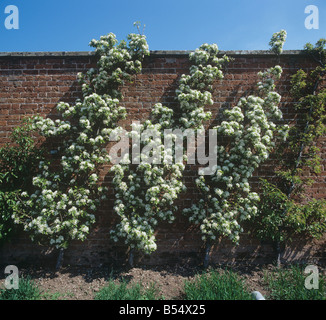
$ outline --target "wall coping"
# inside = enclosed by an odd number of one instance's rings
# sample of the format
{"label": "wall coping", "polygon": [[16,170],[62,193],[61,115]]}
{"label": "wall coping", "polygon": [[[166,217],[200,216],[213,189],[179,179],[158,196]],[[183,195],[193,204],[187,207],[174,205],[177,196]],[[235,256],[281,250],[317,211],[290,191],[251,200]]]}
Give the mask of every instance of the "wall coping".
{"label": "wall coping", "polygon": [[[60,58],[67,57],[88,57],[95,56],[94,51],[57,51],[49,52],[0,52],[0,58],[5,58],[10,57],[17,58],[24,57],[22,58],[31,57],[33,58],[38,57],[42,57],[49,58],[56,57]],[[229,51],[219,51],[220,55],[239,56],[263,56],[267,55],[271,56],[275,56],[275,54],[268,50],[233,50]],[[154,50],[150,52],[150,55],[155,57],[162,56],[166,56],[170,57],[175,56],[184,56],[188,55],[193,51],[187,50]],[[303,50],[284,50],[281,56],[290,56],[301,55],[306,52]]]}

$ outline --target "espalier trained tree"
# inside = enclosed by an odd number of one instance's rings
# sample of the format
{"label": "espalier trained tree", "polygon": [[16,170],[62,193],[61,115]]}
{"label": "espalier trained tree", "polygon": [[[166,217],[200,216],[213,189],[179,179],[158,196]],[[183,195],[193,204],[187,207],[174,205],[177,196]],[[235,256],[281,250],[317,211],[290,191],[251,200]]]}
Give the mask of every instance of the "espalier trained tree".
{"label": "espalier trained tree", "polygon": [[[162,139],[177,140],[174,133],[164,134],[164,129],[178,129],[182,132],[188,128],[201,129],[203,122],[211,117],[210,113],[204,111],[204,105],[213,104],[211,91],[213,80],[224,78],[220,68],[229,60],[226,56],[218,58],[218,48],[215,44],[211,45],[205,44],[190,54],[190,60],[192,64],[189,75],[182,75],[176,93],[176,100],[179,104],[174,110],[159,103],[154,106],[151,114],[152,120],[148,120],[141,124],[133,124],[132,131],[128,134],[131,139],[138,142],[131,148],[147,148],[151,149],[150,159],[143,153],[136,159],[130,159],[129,154],[118,164],[112,167],[114,174],[113,182],[115,189],[116,198],[114,210],[121,219],[111,233],[112,239],[117,242],[121,239],[130,247],[129,264],[133,265],[134,249],[149,254],[156,250],[155,231],[159,222],[163,220],[171,223],[176,219],[174,214],[177,209],[174,202],[185,188],[182,180],[185,167],[184,163],[185,157],[178,162],[175,161],[176,146],[170,150],[166,149],[162,143]],[[150,130],[151,135],[146,137],[146,130]],[[154,159],[159,160],[156,164]]]}
{"label": "espalier trained tree", "polygon": [[92,40],[89,44],[95,48],[95,52],[98,57],[97,67],[91,69],[85,74],[78,74],[82,86],[83,98],[72,105],[62,102],[57,105],[57,109],[63,118],[55,120],[38,116],[33,118],[33,128],[42,136],[62,143],[58,150],[59,164],[54,158],[39,162],[39,172],[33,179],[34,190],[30,193],[23,192],[18,203],[20,210],[14,212],[14,222],[24,225],[24,229],[30,234],[31,239],[61,250],[58,261],[58,268],[61,264],[63,249],[67,248],[71,240],[85,240],[95,219],[95,214],[101,200],[105,199],[107,191],[105,187],[100,186],[98,172],[100,166],[110,161],[105,147],[110,139],[111,131],[118,126],[118,121],[124,118],[126,113],[124,108],[119,105],[122,96],[118,88],[126,81],[130,81],[133,75],[141,71],[143,57],[149,53],[145,35],[132,34],[128,35],[128,44],[124,41],[118,42],[113,33],[103,36],[98,41]]}
{"label": "espalier trained tree", "polygon": [[[233,242],[237,244],[243,231],[242,222],[249,219],[257,214],[257,204],[260,199],[258,194],[251,191],[249,180],[262,162],[268,159],[270,153],[275,145],[276,138],[285,139],[288,131],[288,126],[276,124],[282,119],[282,113],[278,106],[282,98],[275,90],[275,81],[281,78],[282,68],[278,65],[257,74],[261,80],[258,84],[258,91],[256,96],[252,95],[241,98],[237,106],[224,111],[224,120],[215,129],[226,143],[218,145],[216,149],[217,165],[215,173],[209,176],[201,176],[196,180],[196,184],[201,194],[200,200],[190,208],[183,209],[184,214],[188,215],[190,222],[200,226],[202,240],[206,242],[206,254],[203,266],[207,266],[211,247],[220,237],[227,237]],[[275,33],[270,43],[273,51],[278,53],[283,46],[279,39],[285,40],[284,31],[281,30],[282,37]],[[273,47],[275,42],[277,48]]]}

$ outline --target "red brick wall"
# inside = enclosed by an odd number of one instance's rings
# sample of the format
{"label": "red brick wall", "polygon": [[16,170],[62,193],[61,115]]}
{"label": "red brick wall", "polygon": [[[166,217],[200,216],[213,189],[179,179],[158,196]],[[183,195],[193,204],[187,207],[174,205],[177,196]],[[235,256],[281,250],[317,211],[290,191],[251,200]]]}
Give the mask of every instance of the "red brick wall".
{"label": "red brick wall", "polygon": [[[82,94],[76,79],[77,73],[88,69],[96,64],[95,57],[85,53],[56,54],[52,53],[36,54],[0,54],[0,145],[8,141],[10,130],[19,124],[24,117],[38,114],[45,115],[56,115],[55,106],[60,101],[73,103]],[[215,83],[213,98],[216,104],[209,107],[215,120],[222,107],[235,105],[240,97],[251,92],[257,80],[257,72],[265,68],[280,64],[284,70],[282,80],[278,82],[277,89],[282,95],[282,111],[286,120],[296,121],[297,116],[294,112],[289,92],[289,78],[299,68],[309,69],[315,66],[300,52],[286,52],[279,61],[272,55],[261,52],[229,52],[235,59],[225,71],[225,79]],[[123,87],[124,99],[122,103],[127,109],[128,117],[124,124],[137,120],[148,119],[153,104],[159,102],[173,106],[175,89],[180,75],[188,72],[189,64],[187,53],[175,52],[154,52],[145,60],[142,74],[137,75],[134,82]],[[110,198],[97,213],[97,221],[87,241],[82,242],[73,242],[65,254],[65,263],[72,265],[98,265],[125,262],[127,248],[115,246],[109,239],[109,231],[116,218],[112,215],[113,193],[111,188]],[[138,256],[139,263],[146,264],[200,263],[203,256],[203,244],[197,229],[188,223],[186,218],[179,214],[174,225],[161,225],[157,233],[158,250],[149,257]],[[214,263],[236,262],[269,263],[273,257],[273,250],[270,244],[261,242],[244,233],[239,246],[234,246],[228,240],[223,240],[212,249],[211,258]],[[0,249],[0,264],[45,263],[53,263],[57,253],[33,243],[23,234]],[[295,241],[284,253],[284,258],[288,261],[300,260],[313,261],[325,261],[325,239],[320,241]],[[307,197],[326,198],[326,138],[320,140],[324,170],[318,177],[314,177],[316,182],[308,191]],[[196,191],[193,183],[198,169],[194,167],[185,171],[185,180],[188,190],[178,201],[180,208],[191,205],[196,199]],[[263,177],[270,176],[273,171],[273,161],[269,161],[258,170],[256,176]],[[110,178],[105,167],[102,173],[102,179],[110,188]]]}

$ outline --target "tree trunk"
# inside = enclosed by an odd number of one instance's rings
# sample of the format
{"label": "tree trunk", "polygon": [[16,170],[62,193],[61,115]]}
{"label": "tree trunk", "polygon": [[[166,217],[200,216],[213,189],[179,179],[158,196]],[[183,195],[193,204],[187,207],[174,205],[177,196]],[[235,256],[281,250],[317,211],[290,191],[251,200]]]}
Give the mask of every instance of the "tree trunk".
{"label": "tree trunk", "polygon": [[61,269],[63,262],[64,253],[64,249],[62,247],[59,251],[59,254],[57,259],[56,268],[57,271]]}
{"label": "tree trunk", "polygon": [[210,243],[206,243],[205,254],[203,265],[203,266],[206,270],[209,264],[210,258],[210,253],[212,245]]}
{"label": "tree trunk", "polygon": [[276,260],[276,264],[277,268],[280,268],[281,266],[281,245],[279,241],[277,241],[275,246],[277,259]]}
{"label": "tree trunk", "polygon": [[132,268],[134,267],[134,250],[132,247],[129,252],[129,256],[128,261],[129,267]]}

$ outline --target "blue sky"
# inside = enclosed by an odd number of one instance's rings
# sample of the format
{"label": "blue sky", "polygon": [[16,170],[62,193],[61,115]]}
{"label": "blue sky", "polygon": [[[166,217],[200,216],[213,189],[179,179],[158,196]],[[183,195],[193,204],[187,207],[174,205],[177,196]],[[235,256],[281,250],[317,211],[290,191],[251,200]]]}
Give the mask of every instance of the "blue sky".
{"label": "blue sky", "polygon": [[[217,43],[221,50],[259,50],[268,49],[268,43],[273,33],[282,29],[288,31],[288,37],[284,49],[302,49],[305,43],[309,42],[314,43],[321,38],[326,38],[326,0],[320,0],[171,0],[120,0],[116,1],[102,0],[8,0],[0,2],[0,51],[90,51],[88,44],[90,40],[111,32],[115,33],[119,39],[124,39],[128,33],[137,32],[133,25],[134,21],[140,21],[146,25],[145,32],[151,50],[192,50],[204,43]],[[307,16],[304,12],[306,5],[316,5],[319,10],[319,30],[309,30],[305,28],[304,22]],[[16,5],[19,10],[19,30],[6,30],[4,23],[6,18],[5,9],[7,5]]]}

